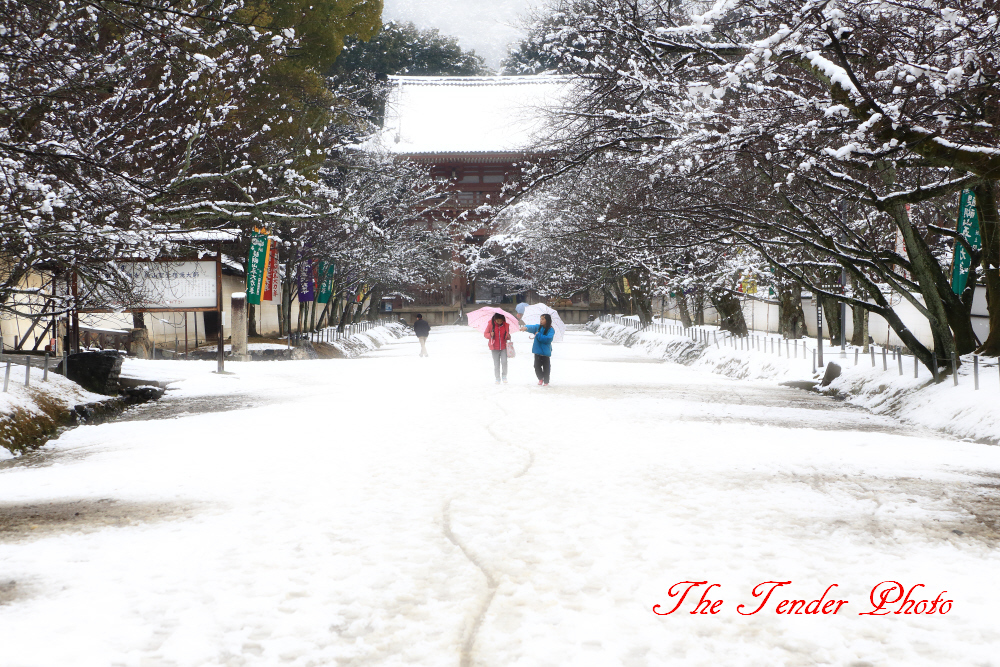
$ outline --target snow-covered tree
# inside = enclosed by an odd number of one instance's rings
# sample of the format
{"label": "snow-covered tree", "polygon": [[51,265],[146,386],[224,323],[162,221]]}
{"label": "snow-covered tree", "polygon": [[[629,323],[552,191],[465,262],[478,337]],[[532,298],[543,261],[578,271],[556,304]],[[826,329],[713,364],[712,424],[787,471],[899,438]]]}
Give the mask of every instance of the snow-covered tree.
{"label": "snow-covered tree", "polygon": [[271,35],[240,18],[240,6],[195,1],[178,8],[174,3],[66,2],[0,2],[3,29],[0,33],[0,237],[0,308],[9,305],[25,275],[35,270],[75,276],[81,285],[96,291],[81,298],[110,298],[128,304],[131,286],[116,260],[154,256],[161,248],[160,233],[196,219],[241,221],[259,215],[282,214],[281,207],[295,209],[288,197],[267,202],[254,194],[263,183],[279,178],[296,183],[287,158],[258,164],[248,159],[255,146],[284,119],[277,104],[252,109],[250,103],[267,70],[281,61],[289,45],[295,44],[293,30]]}
{"label": "snow-covered tree", "polygon": [[[564,1],[552,10],[534,48],[554,59],[558,69],[577,74],[582,92],[557,130],[563,157],[536,184],[582,169],[599,154],[632,160],[668,185],[645,204],[647,214],[665,226],[675,225],[680,209],[691,226],[688,242],[692,247],[708,241],[742,244],[770,262],[781,280],[792,278],[824,298],[841,299],[884,315],[912,349],[930,366],[933,356],[900,323],[883,291],[893,289],[925,314],[932,329],[939,361],[975,346],[967,315],[972,294],[951,295],[947,267],[950,255],[939,236],[953,236],[941,214],[953,207],[959,188],[976,187],[986,237],[996,216],[993,189],[997,173],[997,18],[991,2],[781,2],[742,0],[684,4],[656,0]],[[851,295],[831,285],[842,268],[859,288]],[[983,254],[989,284],[991,243],[987,237]],[[894,252],[897,233],[906,247],[905,256]],[[1000,312],[1000,297],[991,299],[991,312]]]}

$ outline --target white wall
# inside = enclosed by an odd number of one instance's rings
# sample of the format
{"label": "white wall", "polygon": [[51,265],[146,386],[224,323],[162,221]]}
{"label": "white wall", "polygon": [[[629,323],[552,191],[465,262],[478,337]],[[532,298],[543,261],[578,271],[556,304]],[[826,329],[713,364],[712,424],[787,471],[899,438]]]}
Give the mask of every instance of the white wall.
{"label": "white wall", "polygon": [[[742,309],[748,327],[756,331],[779,332],[779,307],[777,302],[743,297]],[[892,302],[899,317],[923,345],[930,347],[933,341],[927,319],[909,302],[896,295]],[[871,314],[869,318],[869,334],[876,344],[884,346],[903,346],[902,342],[882,316]],[[975,295],[972,324],[980,340],[984,340],[989,330],[984,287],[978,287]],[[816,306],[811,296],[803,296],[802,303],[809,338],[816,336]],[[680,315],[675,299],[668,297],[662,299],[664,317],[680,321]],[[705,310],[705,324],[718,324],[718,315],[713,307]],[[849,306],[846,313],[847,340],[853,335],[853,319]],[[654,315],[660,316],[661,298],[654,299]],[[828,324],[824,317],[824,337],[829,340]],[[922,297],[915,295],[918,301],[922,304]]]}
{"label": "white wall", "polygon": [[[184,313],[145,313],[145,323],[151,337],[157,344],[172,348],[176,339],[179,350],[184,349],[185,331],[184,325],[186,318],[189,348],[194,346],[196,330],[198,343],[205,344],[204,314],[200,312]],[[122,330],[130,330],[132,326],[132,315],[128,313],[109,314],[95,313],[80,315],[81,326]],[[258,333],[263,336],[277,335],[279,329],[278,306],[280,301],[271,301],[254,307]],[[231,333],[231,300],[233,292],[245,292],[245,282],[242,277],[222,275],[223,311],[225,315],[224,337],[229,337]],[[291,308],[293,327],[297,321],[299,304],[298,300],[293,300]],[[321,306],[317,312],[317,318],[322,310]]]}
{"label": "white wall", "polygon": [[[31,320],[23,317],[0,317],[0,335],[2,335],[4,350],[11,350],[29,330],[31,326]],[[50,290],[51,286],[46,287],[47,278],[41,274],[31,273],[19,282],[18,287],[22,289],[41,289]],[[31,333],[25,343],[25,347],[29,350],[35,345],[35,336],[40,336],[39,350],[48,343],[52,333],[51,328],[48,334],[41,336],[42,332],[48,322],[41,321]],[[38,305],[44,304],[44,297],[40,298],[23,295],[15,295],[12,301],[26,311],[30,312],[27,306],[31,303]]]}

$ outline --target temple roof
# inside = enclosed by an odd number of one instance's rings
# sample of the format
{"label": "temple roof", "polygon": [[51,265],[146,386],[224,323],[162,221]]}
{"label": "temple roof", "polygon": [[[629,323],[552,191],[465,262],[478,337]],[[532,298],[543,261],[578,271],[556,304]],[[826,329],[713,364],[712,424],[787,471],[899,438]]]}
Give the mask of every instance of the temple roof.
{"label": "temple roof", "polygon": [[385,119],[381,133],[371,142],[393,153],[404,155],[531,153],[539,150],[546,123],[546,110],[556,108],[568,98],[570,79],[562,76],[542,75],[538,76],[471,77],[419,77],[397,76],[389,77],[392,88],[387,100]]}

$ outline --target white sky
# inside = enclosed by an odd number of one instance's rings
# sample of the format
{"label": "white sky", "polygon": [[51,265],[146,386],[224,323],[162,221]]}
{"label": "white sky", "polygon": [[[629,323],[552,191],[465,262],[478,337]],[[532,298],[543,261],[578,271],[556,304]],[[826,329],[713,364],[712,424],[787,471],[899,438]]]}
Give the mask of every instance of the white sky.
{"label": "white sky", "polygon": [[489,67],[496,69],[506,53],[507,45],[517,40],[521,34],[520,30],[513,27],[528,8],[541,4],[539,0],[384,0],[383,20],[409,21],[421,28],[436,28],[443,34],[457,37],[463,49],[474,49],[478,55],[484,56]]}

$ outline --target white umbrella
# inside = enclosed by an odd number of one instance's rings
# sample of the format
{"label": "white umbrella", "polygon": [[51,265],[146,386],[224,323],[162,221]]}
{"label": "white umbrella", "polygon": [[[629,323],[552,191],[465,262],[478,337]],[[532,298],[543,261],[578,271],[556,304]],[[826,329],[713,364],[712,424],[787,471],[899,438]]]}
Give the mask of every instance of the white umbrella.
{"label": "white umbrella", "polygon": [[522,321],[527,325],[540,324],[540,315],[547,314],[551,315],[552,324],[555,334],[553,342],[562,342],[566,326],[560,317],[557,311],[544,304],[534,304],[526,307],[522,316]]}

